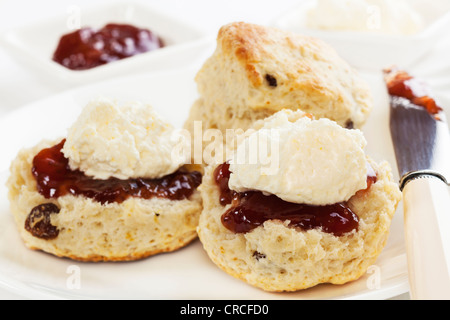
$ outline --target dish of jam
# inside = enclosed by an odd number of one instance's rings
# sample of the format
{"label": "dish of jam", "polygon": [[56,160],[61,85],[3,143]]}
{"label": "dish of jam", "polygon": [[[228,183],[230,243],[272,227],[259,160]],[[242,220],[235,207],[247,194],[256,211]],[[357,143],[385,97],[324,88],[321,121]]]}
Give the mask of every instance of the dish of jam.
{"label": "dish of jam", "polygon": [[115,24],[111,23],[98,30],[88,27],[82,28],[73,32],[62,36],[56,49],[52,60],[71,70],[85,70],[143,53],[155,50],[164,47],[163,41],[155,34],[149,30],[140,28],[126,24]]}
{"label": "dish of jam", "polygon": [[65,139],[57,145],[50,148],[43,149],[34,157],[33,162],[32,173],[36,180],[38,192],[47,199],[60,197],[68,194],[90,198],[103,204],[110,203],[120,203],[131,197],[146,199],[150,199],[154,197],[176,200],[188,199],[195,191],[201,183],[202,177],[201,173],[197,172],[189,172],[180,170],[174,173],[159,179],[146,179],[142,178],[123,180],[112,178],[105,180],[99,180],[86,176],[82,171],[70,169],[68,160],[61,151],[65,143]]}
{"label": "dish of jam", "polygon": [[[358,229],[359,223],[359,218],[350,208],[346,202],[331,205],[321,206],[306,205],[287,202],[273,195],[265,195],[259,191],[252,191],[241,193],[236,192],[229,189],[228,184],[231,173],[229,169],[229,164],[225,163],[217,167],[214,173],[215,181],[220,190],[220,204],[224,206],[231,204],[231,208],[224,213],[221,218],[222,223],[226,228],[235,233],[247,233],[261,225],[266,221],[273,220],[290,221],[289,226],[296,227],[306,230],[320,228],[325,232],[340,236]],[[369,170],[367,189],[377,181],[376,175],[373,170]]]}

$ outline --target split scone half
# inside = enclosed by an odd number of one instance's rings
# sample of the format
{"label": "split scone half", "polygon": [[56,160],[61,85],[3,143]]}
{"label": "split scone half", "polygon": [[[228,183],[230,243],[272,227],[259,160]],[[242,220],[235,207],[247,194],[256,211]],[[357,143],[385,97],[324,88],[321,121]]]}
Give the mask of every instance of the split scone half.
{"label": "split scone half", "polygon": [[[385,162],[377,164],[362,151],[366,143],[361,131],[345,129],[328,119],[313,120],[302,112],[282,111],[276,114],[255,124],[256,131],[247,136],[235,150],[233,158],[222,164],[211,165],[207,167],[200,187],[204,208],[200,218],[198,233],[205,250],[215,264],[229,274],[263,290],[275,292],[295,291],[312,287],[322,283],[343,284],[361,277],[376,260],[386,243],[392,219],[402,195],[393,180],[389,164]],[[268,148],[272,161],[247,162],[244,153],[252,149],[251,142],[258,141],[260,147],[262,138],[267,138],[268,144],[278,143],[275,149]],[[247,158],[255,154],[250,152]]]}
{"label": "split scone half", "polygon": [[67,139],[50,142],[45,141],[32,148],[21,151],[11,165],[11,175],[8,182],[10,206],[22,239],[29,248],[80,261],[128,261],[140,259],[159,253],[177,250],[197,238],[196,229],[202,208],[202,200],[197,188],[201,182],[201,173],[189,171],[183,163],[183,159],[171,159],[170,154],[170,136],[173,128],[157,116],[151,107],[140,103],[121,106],[112,101],[102,99],[90,102],[68,133]]}
{"label": "split scone half", "polygon": [[218,33],[216,50],[203,66],[196,76],[199,98],[192,106],[189,117],[185,124],[186,129],[193,131],[194,121],[201,121],[204,129],[218,129],[224,132],[228,129],[249,129],[256,120],[263,119],[283,109],[300,110],[311,114],[316,118],[328,118],[347,128],[361,128],[366,121],[373,106],[373,100],[368,85],[348,63],[338,56],[334,49],[320,40],[268,27],[241,22],[237,22],[223,26]]}

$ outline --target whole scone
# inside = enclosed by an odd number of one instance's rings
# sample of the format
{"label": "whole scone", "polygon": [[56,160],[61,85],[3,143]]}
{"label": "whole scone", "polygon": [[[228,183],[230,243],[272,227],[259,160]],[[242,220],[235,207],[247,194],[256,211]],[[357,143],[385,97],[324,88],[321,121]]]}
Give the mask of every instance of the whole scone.
{"label": "whole scone", "polygon": [[[261,289],[272,292],[296,291],[309,288],[322,283],[343,284],[360,278],[375,261],[386,244],[392,219],[401,197],[398,186],[393,180],[390,166],[386,161],[378,164],[366,156],[365,160],[376,175],[376,181],[365,189],[358,191],[344,203],[359,217],[359,224],[357,229],[338,235],[320,228],[306,229],[291,225],[289,220],[269,219],[248,232],[235,232],[224,224],[224,214],[230,211],[236,200],[226,205],[221,201],[225,198],[217,181],[217,165],[206,166],[202,184],[200,188],[204,206],[197,231],[205,250],[213,262],[224,271],[233,276]],[[267,188],[290,189],[274,184]],[[240,224],[251,218],[235,218]],[[320,193],[320,184],[311,187]],[[289,113],[289,121],[295,121],[296,117]],[[292,168],[292,172],[298,172],[297,168]],[[271,195],[265,189],[264,195]],[[233,187],[230,178],[229,187]],[[272,181],[278,178],[269,177]],[[285,172],[290,172],[288,167]],[[240,212],[236,210],[232,214]]]}
{"label": "whole scone", "polygon": [[335,50],[320,40],[272,28],[241,22],[222,26],[218,34],[216,51],[206,62],[196,76],[199,98],[192,107],[189,118],[184,126],[192,131],[193,121],[202,121],[203,129],[217,128],[223,131],[227,129],[249,129],[255,120],[263,119],[283,109],[300,110],[307,112],[318,118],[328,118],[347,128],[360,128],[365,123],[373,105],[370,89],[364,80],[342,59],[338,55]]}

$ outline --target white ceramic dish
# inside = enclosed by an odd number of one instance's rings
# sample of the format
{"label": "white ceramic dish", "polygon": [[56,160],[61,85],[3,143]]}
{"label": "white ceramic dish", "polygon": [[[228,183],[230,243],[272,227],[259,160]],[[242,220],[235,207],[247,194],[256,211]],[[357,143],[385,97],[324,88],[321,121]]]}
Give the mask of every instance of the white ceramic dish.
{"label": "white ceramic dish", "polygon": [[423,16],[425,23],[425,28],[419,33],[409,36],[401,36],[374,34],[358,32],[330,31],[311,29],[306,26],[306,14],[315,4],[316,0],[303,0],[300,4],[273,21],[272,25],[279,28],[319,38],[327,42],[335,48],[343,58],[350,62],[354,67],[366,69],[381,69],[395,64],[406,68],[425,55],[447,34],[450,27],[450,1],[446,0],[411,0],[413,7]]}
{"label": "white ceramic dish", "polygon": [[[0,287],[13,293],[27,298],[114,299],[256,299],[264,300],[281,299],[386,299],[408,292],[407,267],[403,234],[403,219],[400,207],[394,219],[389,240],[386,247],[373,267],[359,280],[342,286],[322,285],[301,292],[280,294],[266,293],[224,273],[211,262],[198,241],[176,252],[158,255],[141,261],[128,263],[82,263],[54,257],[47,254],[28,250],[20,239],[9,208],[4,183],[7,179],[10,162],[21,148],[33,146],[42,139],[55,139],[64,136],[86,102],[99,96],[106,96],[124,101],[139,100],[153,105],[162,116],[172,121],[175,126],[181,126],[188,115],[190,106],[197,96],[194,78],[199,66],[193,66],[188,68],[114,80],[71,90],[18,109],[0,121],[0,133],[2,149],[0,166]],[[388,106],[383,94],[384,90],[381,76],[368,74],[364,77],[369,81],[376,98],[376,107],[364,130],[368,141],[367,152],[377,161],[386,160],[395,164],[388,126]],[[79,287],[73,285],[74,271],[79,273]]]}
{"label": "white ceramic dish", "polygon": [[[40,76],[46,76],[58,83],[72,85],[86,84],[94,81],[105,80],[117,75],[140,72],[148,72],[184,66],[195,60],[199,53],[209,42],[205,34],[188,24],[177,20],[146,5],[124,2],[104,5],[87,9],[74,6],[72,12],[65,15],[6,31],[0,37],[0,42],[12,56],[39,73]],[[111,22],[120,23],[127,23],[143,28],[147,28],[162,38],[167,46],[163,48],[97,67],[89,70],[75,71],[65,68],[52,60],[53,53],[57,46],[61,35],[74,31],[74,26],[100,28]]]}

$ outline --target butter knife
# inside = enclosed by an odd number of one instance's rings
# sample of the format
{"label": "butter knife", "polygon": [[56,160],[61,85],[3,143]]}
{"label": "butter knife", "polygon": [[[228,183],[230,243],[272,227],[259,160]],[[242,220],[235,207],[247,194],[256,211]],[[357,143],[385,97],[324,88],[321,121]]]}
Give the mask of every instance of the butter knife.
{"label": "butter knife", "polygon": [[400,188],[403,194],[405,238],[406,243],[411,300],[445,300],[450,299],[450,198],[449,194],[450,172],[450,136],[444,113],[433,98],[428,87],[424,83],[405,72],[394,68],[385,71],[385,80],[390,98],[390,127],[400,178]]}

